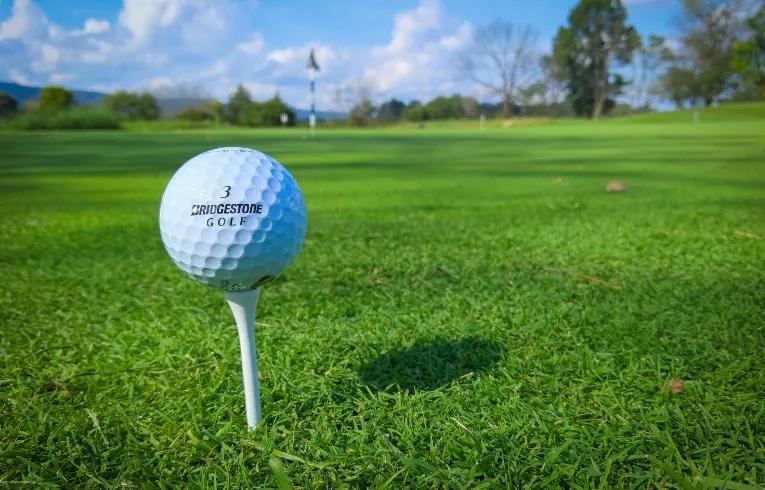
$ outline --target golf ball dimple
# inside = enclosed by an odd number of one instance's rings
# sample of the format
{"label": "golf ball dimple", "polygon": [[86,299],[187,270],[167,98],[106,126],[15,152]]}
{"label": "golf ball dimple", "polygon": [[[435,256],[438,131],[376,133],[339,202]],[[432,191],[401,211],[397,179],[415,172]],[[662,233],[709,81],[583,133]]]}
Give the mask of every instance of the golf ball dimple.
{"label": "golf ball dimple", "polygon": [[296,257],[302,245],[306,230],[306,210],[303,195],[291,174],[270,156],[251,149],[227,147],[208,151],[189,160],[175,173],[164,192],[160,209],[159,221],[161,234],[166,249],[177,266],[196,280],[229,291],[239,291],[252,289],[282,273]]}

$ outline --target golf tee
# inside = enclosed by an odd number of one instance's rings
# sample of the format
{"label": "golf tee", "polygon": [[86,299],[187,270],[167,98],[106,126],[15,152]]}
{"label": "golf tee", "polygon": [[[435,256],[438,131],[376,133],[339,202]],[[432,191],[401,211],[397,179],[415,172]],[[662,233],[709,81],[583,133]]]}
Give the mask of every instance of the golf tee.
{"label": "golf tee", "polygon": [[260,292],[258,288],[249,291],[235,292],[226,292],[226,299],[233,313],[239,334],[246,412],[248,429],[253,430],[262,419],[256,346],[255,345],[255,314]]}

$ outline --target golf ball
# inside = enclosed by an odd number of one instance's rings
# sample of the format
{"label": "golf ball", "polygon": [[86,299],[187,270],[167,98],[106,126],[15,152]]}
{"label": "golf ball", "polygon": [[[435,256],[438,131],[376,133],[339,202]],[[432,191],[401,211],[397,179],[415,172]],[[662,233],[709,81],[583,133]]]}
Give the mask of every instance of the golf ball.
{"label": "golf ball", "polygon": [[227,147],[207,151],[187,161],[174,175],[167,186],[162,198],[159,217],[161,236],[166,249],[177,266],[193,278],[208,285],[228,291],[243,291],[256,288],[283,272],[299,253],[306,231],[306,210],[303,195],[294,178],[285,168],[270,156],[252,149],[233,147]]}

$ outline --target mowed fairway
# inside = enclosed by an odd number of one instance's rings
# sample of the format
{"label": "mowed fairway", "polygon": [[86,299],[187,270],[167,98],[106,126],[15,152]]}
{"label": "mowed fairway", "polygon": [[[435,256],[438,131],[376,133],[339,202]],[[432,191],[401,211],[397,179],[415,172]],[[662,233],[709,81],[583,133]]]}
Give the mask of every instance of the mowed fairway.
{"label": "mowed fairway", "polygon": [[[448,128],[319,131],[316,139],[305,139],[305,130],[203,130],[179,132],[0,133],[0,486],[24,488],[23,481],[77,487],[229,487],[293,485],[305,487],[659,487],[735,484],[765,486],[765,117],[745,120],[638,119],[611,123],[563,122],[500,129]],[[246,432],[236,329],[221,293],[186,278],[170,261],[159,238],[157,216],[162,190],[178,165],[207,148],[232,145],[254,147],[273,155],[292,171],[307,197],[310,227],[302,254],[285,276],[264,288],[259,308],[257,337],[265,420],[254,433]],[[625,180],[629,191],[615,195],[603,192],[608,180]],[[684,380],[682,392],[670,393],[669,380]]]}

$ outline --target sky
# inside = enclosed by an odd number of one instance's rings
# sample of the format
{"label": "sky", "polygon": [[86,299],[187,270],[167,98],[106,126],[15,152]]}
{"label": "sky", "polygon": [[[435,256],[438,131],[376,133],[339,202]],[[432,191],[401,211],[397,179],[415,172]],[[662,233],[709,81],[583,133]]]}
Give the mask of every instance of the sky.
{"label": "sky", "polygon": [[[459,76],[454,67],[456,57],[468,47],[476,29],[494,20],[504,20],[519,26],[529,25],[538,31],[537,50],[549,53],[552,39],[577,0],[370,0],[286,1],[273,0],[0,0],[0,80],[32,85],[58,84],[71,88],[110,92],[118,89],[147,90],[161,96],[200,95],[224,100],[240,82],[259,100],[278,94],[294,107],[306,108],[309,104],[305,63],[312,47],[321,68],[317,81],[317,105],[322,109],[345,109],[336,93],[343,87],[368,87],[375,102],[394,97],[407,101],[460,92],[490,101],[480,89]],[[678,0],[626,0],[629,21],[641,35],[658,34],[673,38],[681,8]]]}

